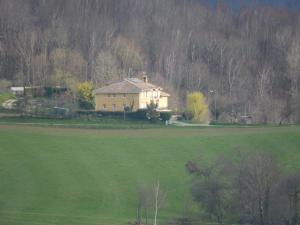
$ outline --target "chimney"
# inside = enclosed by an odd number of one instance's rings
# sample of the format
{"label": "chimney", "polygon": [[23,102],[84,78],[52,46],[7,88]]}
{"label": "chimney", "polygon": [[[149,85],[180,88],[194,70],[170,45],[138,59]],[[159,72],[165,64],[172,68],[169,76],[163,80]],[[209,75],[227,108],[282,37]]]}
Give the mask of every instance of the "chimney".
{"label": "chimney", "polygon": [[143,72],[143,78],[142,76],[144,83],[148,83],[148,78],[145,72]]}

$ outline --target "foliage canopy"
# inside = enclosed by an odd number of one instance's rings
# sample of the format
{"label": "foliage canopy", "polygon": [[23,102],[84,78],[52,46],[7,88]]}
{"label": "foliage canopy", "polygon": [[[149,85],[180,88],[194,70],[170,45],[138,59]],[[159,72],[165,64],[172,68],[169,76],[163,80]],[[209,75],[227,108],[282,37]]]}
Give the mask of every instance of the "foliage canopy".
{"label": "foliage canopy", "polygon": [[77,85],[78,95],[78,99],[79,105],[80,107],[85,109],[89,109],[93,108],[94,101],[94,97],[92,92],[93,90],[93,86],[91,82],[85,81],[87,82],[80,83]]}
{"label": "foliage canopy", "polygon": [[190,114],[192,119],[199,122],[208,122],[209,120],[209,114],[208,105],[206,102],[204,95],[200,92],[193,92],[187,95],[187,107],[186,112]]}

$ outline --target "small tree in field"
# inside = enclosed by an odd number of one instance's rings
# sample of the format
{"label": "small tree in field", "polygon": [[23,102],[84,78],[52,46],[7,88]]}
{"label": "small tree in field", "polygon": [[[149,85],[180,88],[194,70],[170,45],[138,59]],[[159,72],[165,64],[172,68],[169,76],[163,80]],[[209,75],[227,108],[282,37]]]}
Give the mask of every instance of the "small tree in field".
{"label": "small tree in field", "polygon": [[204,95],[200,92],[193,92],[187,95],[187,106],[186,113],[191,115],[191,119],[192,119],[199,122],[208,122],[209,120],[209,113],[208,104],[206,103]]}
{"label": "small tree in field", "polygon": [[[158,181],[152,185],[154,186],[140,186],[138,189],[137,215],[137,219],[135,223],[133,224],[138,225],[139,225],[143,224],[148,225],[148,218],[149,214],[154,216],[153,221],[153,225],[157,225],[158,223],[158,219],[159,211],[162,207],[165,201],[166,193],[161,189],[159,180],[156,180]],[[143,218],[141,217],[145,216],[145,223],[142,222]]]}

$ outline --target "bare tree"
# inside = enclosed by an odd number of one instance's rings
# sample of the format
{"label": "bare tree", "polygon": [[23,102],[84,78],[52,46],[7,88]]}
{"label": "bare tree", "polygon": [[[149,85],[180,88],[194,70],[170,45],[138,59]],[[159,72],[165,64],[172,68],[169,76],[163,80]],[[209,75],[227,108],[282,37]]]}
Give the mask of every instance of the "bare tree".
{"label": "bare tree", "polygon": [[166,194],[161,188],[159,180],[157,180],[157,182],[152,186],[140,186],[138,189],[138,194],[137,213],[136,224],[142,224],[143,216],[144,214],[145,218],[145,224],[147,225],[149,220],[149,215],[153,213],[153,224],[156,225],[158,224],[158,219],[159,211],[165,202]]}
{"label": "bare tree", "polygon": [[159,180],[158,180],[156,185],[155,186],[154,191],[155,189],[155,205],[154,220],[154,225],[157,225],[157,219],[159,204],[159,195],[160,191]]}
{"label": "bare tree", "polygon": [[300,222],[300,217],[299,219],[300,213],[300,172],[296,173],[283,177],[279,183],[274,194],[276,199],[274,200],[275,205],[271,208],[273,208],[272,213],[272,220],[274,224],[293,225],[298,225]]}
{"label": "bare tree", "polygon": [[211,221],[216,221],[220,225],[224,224],[224,218],[229,205],[229,191],[230,187],[227,178],[224,179],[224,172],[227,171],[227,163],[223,160],[217,159],[214,163],[206,165],[202,163],[200,166],[195,163],[190,161],[186,164],[186,168],[190,174],[194,174],[194,176],[191,187],[191,192],[193,197],[195,201],[199,203],[201,207],[205,210],[209,217]]}
{"label": "bare tree", "polygon": [[143,216],[144,214],[145,220],[145,224],[148,225],[149,210],[151,206],[152,198],[152,193],[151,188],[148,187],[150,186],[143,185],[138,187],[138,197],[137,214],[136,223],[138,224],[142,224]]}
{"label": "bare tree", "polygon": [[104,51],[100,52],[96,59],[95,72],[95,74],[93,78],[93,83],[95,83],[95,86],[101,86],[105,85],[109,82],[115,81],[121,79],[121,70],[118,65],[115,56],[109,51]]}
{"label": "bare tree", "polygon": [[154,192],[154,221],[154,225],[157,225],[158,223],[157,221],[159,209],[162,207],[165,201],[166,195],[166,193],[161,190],[159,179],[158,179],[154,186],[153,190]]}
{"label": "bare tree", "polygon": [[246,223],[250,223],[258,225],[267,225],[271,224],[270,212],[272,199],[272,193],[274,190],[276,183],[278,179],[279,170],[276,161],[270,156],[266,154],[258,153],[248,156],[244,156],[237,171],[237,175],[235,179],[235,185],[234,183],[235,190],[236,208],[239,212],[240,218],[240,222]]}

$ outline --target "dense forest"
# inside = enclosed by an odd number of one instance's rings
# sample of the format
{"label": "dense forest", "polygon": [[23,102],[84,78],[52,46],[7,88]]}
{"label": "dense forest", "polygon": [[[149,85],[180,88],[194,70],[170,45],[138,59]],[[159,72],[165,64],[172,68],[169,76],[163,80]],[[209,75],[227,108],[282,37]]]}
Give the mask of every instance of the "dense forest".
{"label": "dense forest", "polygon": [[[46,86],[63,86],[72,89],[78,82],[91,81],[96,88],[113,81],[128,77],[138,76],[142,71],[146,71],[151,81],[160,85],[172,94],[172,108],[180,110],[185,104],[186,93],[192,91],[202,91],[207,98],[213,115],[217,115],[219,121],[232,121],[242,116],[251,116],[253,121],[263,123],[294,123],[300,121],[300,12],[290,8],[253,4],[238,9],[230,7],[221,1],[213,6],[202,1],[196,0],[75,0],[0,0],[0,78],[2,86],[7,83],[23,86],[41,85]],[[217,112],[214,112],[214,99],[217,104]]]}

